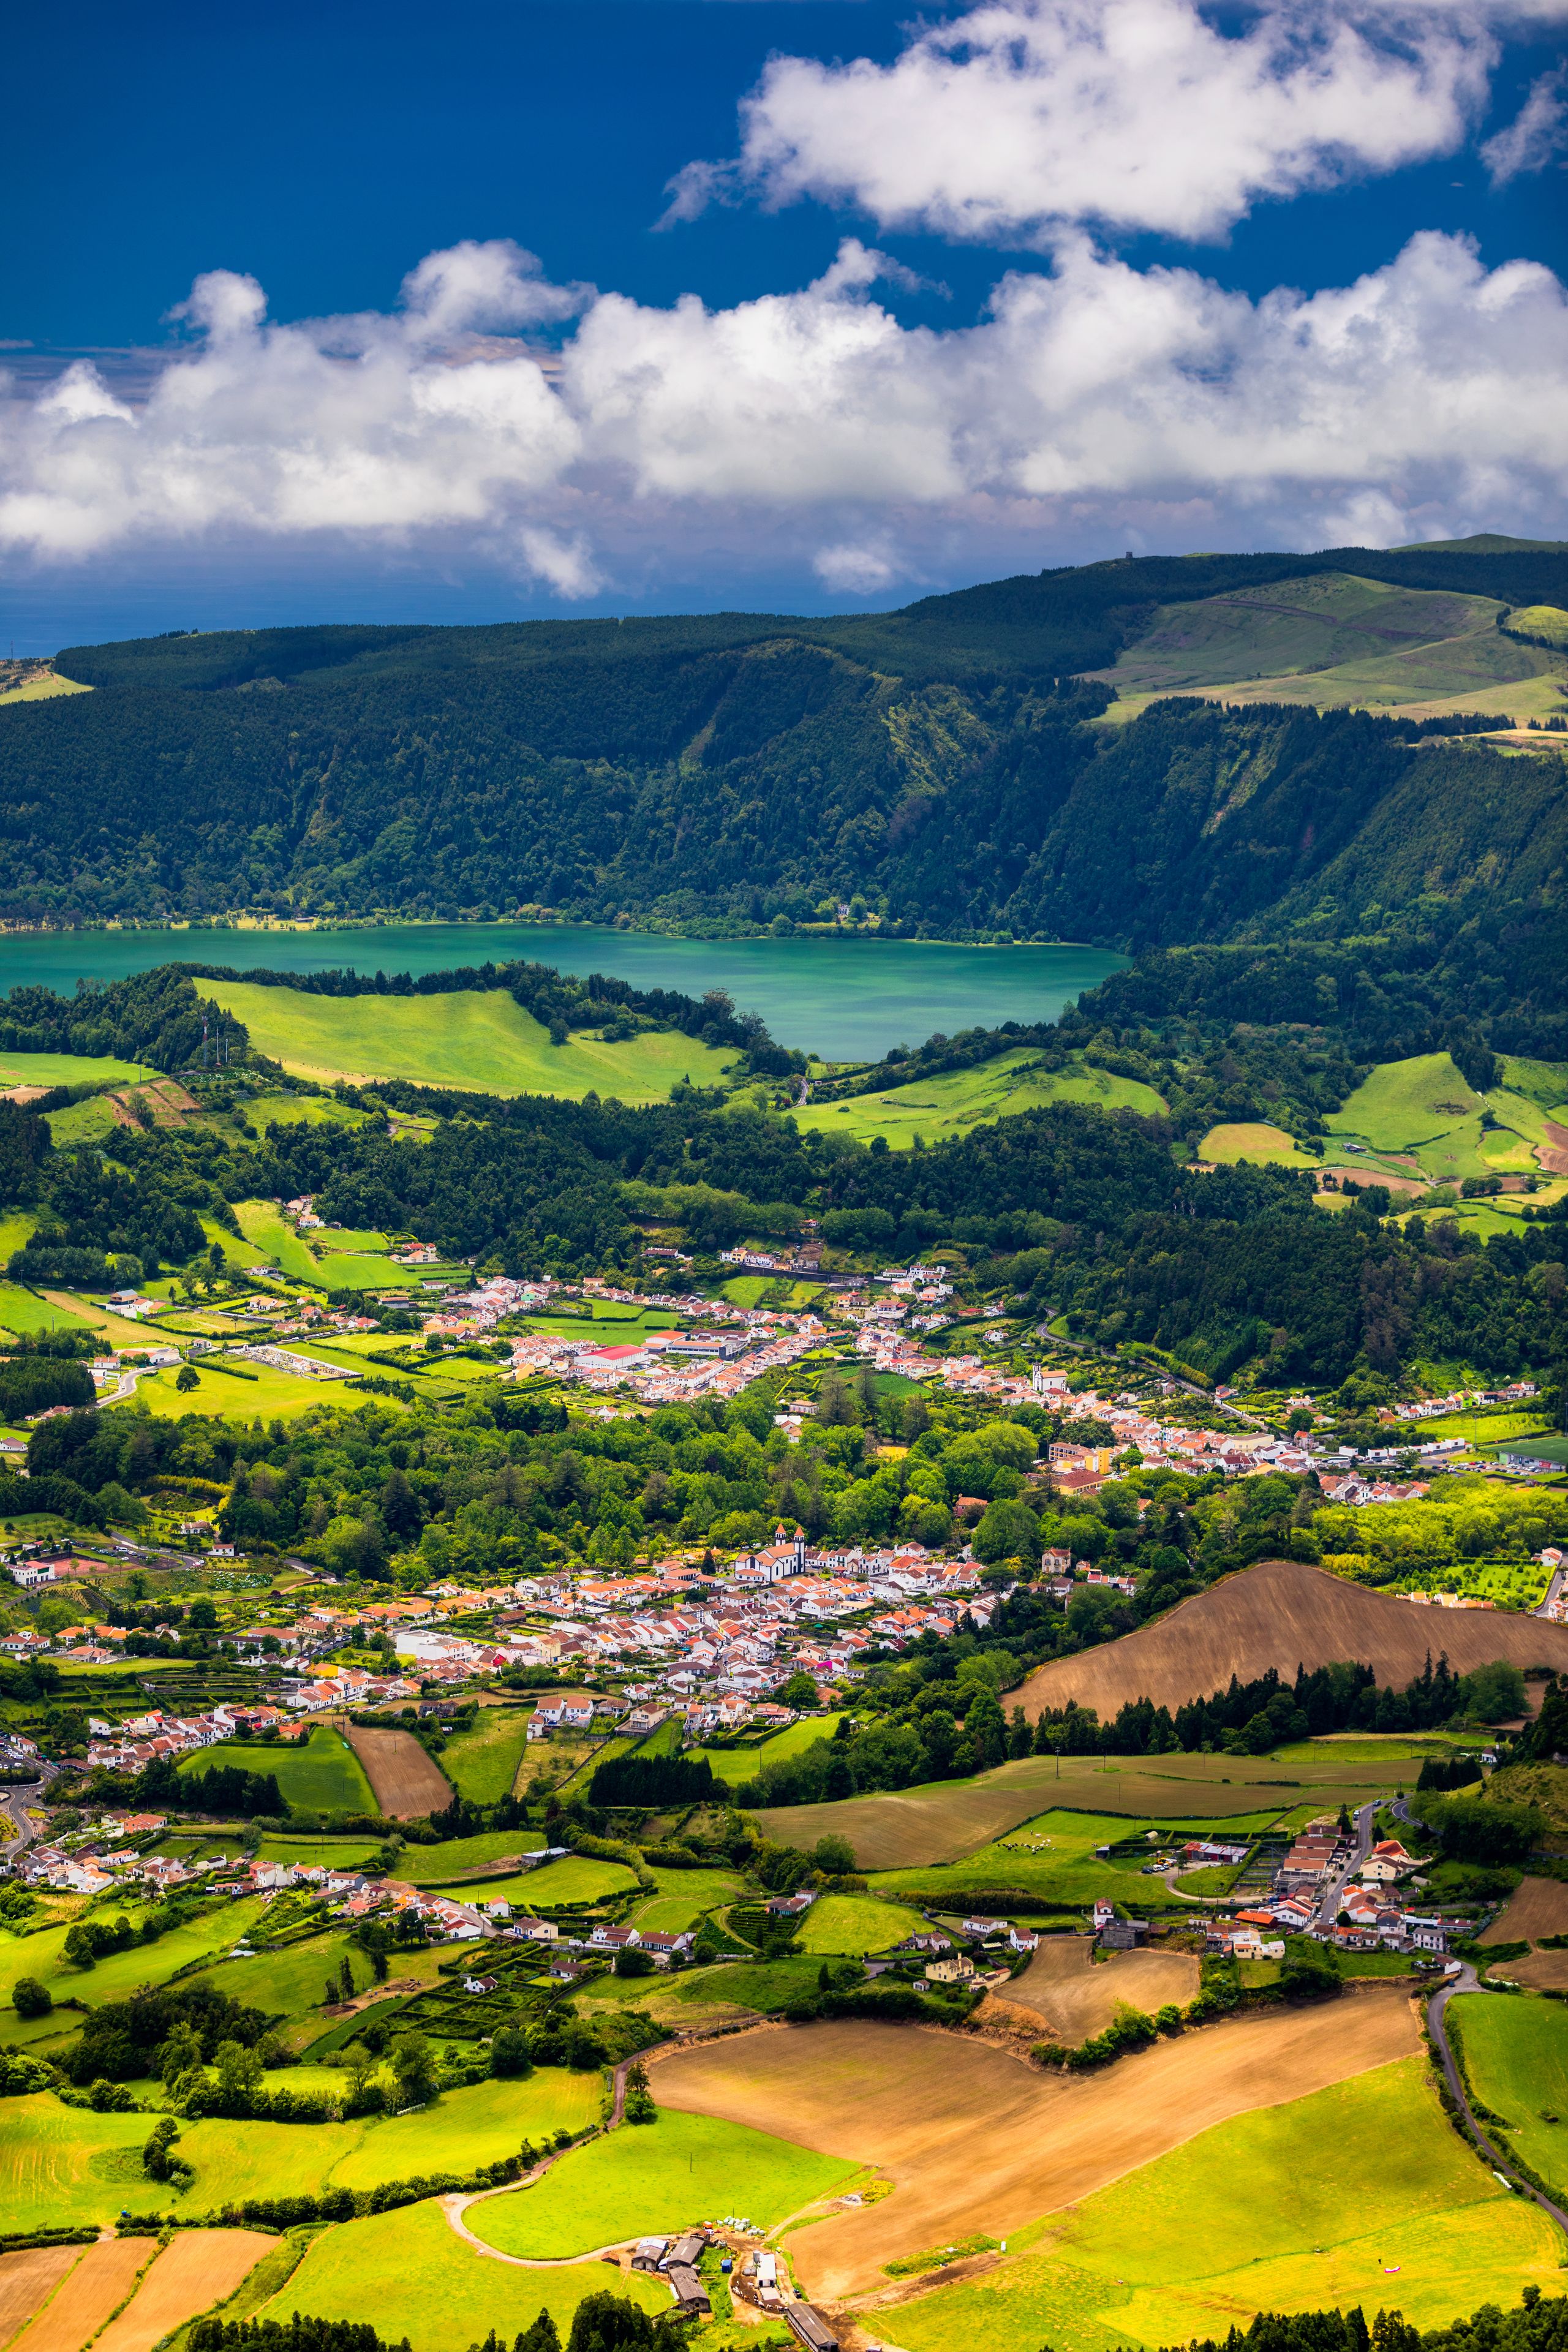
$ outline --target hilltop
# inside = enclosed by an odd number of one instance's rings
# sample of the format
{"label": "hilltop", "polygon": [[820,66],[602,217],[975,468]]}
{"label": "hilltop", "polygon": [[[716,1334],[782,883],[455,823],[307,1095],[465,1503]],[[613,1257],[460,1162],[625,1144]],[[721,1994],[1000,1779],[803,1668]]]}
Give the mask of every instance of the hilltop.
{"label": "hilltop", "polygon": [[[1568,602],[1568,552],[1461,550],[1133,559],[978,585],[889,613],[828,620],[746,614],[454,627],[312,627],[195,634],[62,650],[55,674],[88,690],[0,709],[0,822],[11,851],[0,912],[20,919],[236,911],[484,917],[538,908],[600,921],[628,914],[795,926],[854,898],[903,935],[1070,937],[1118,948],[1287,932],[1328,903],[1341,930],[1373,901],[1385,913],[1433,892],[1532,893],[1562,871],[1560,770],[1471,744],[1416,761],[1411,748],[1471,711],[1478,730],[1559,708],[1562,652],[1502,626],[1510,609],[1559,610]],[[1174,690],[1247,707],[1159,700]]]}
{"label": "hilltop", "polygon": [[1284,1677],[1344,1660],[1371,1664],[1379,1684],[1403,1687],[1422,1673],[1426,1658],[1445,1653],[1454,1672],[1463,1674],[1500,1658],[1521,1666],[1568,1670],[1568,1627],[1508,1612],[1425,1609],[1342,1580],[1311,1565],[1274,1559],[1231,1576],[1118,1642],[1044,1665],[1013,1696],[1029,1718],[1072,1702],[1096,1709],[1103,1722],[1112,1720],[1121,1706],[1142,1697],[1173,1708],[1226,1686],[1233,1674],[1245,1683],[1274,1668]]}

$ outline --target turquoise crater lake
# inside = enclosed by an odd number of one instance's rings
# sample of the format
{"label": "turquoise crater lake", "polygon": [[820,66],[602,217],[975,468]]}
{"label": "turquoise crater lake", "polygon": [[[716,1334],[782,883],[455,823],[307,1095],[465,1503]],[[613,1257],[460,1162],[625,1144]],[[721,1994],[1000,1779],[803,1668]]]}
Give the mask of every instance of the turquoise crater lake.
{"label": "turquoise crater lake", "polygon": [[837,1059],[874,1059],[894,1044],[919,1045],[934,1032],[1048,1020],[1128,961],[1110,950],[1068,944],[996,948],[862,938],[699,940],[605,928],[508,924],[388,926],[307,931],[219,929],[12,933],[0,938],[0,992],[28,983],[69,994],[80,976],[99,985],[174,960],[302,974],[336,967],[415,975],[490,961],[532,961],[578,975],[599,971],[641,988],[661,987],[699,996],[710,987],[729,990],[741,1008],[757,1011],[781,1043]]}

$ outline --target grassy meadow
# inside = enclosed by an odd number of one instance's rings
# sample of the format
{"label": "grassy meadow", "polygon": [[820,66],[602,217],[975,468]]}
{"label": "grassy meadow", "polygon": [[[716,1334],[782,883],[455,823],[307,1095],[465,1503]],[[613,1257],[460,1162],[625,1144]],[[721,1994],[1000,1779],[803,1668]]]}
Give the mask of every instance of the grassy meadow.
{"label": "grassy meadow", "polygon": [[183,1778],[199,1780],[205,1772],[217,1766],[237,1764],[253,1772],[275,1774],[286,1803],[300,1810],[375,1814],[377,1808],[368,1781],[352,1748],[340,1733],[318,1723],[297,1744],[259,1746],[253,1742],[221,1742],[182,1759],[177,1768]]}
{"label": "grassy meadow", "polygon": [[907,1936],[924,1931],[927,1924],[920,1913],[896,1903],[880,1901],[868,1895],[821,1895],[799,1924],[799,1938],[804,1951],[814,1955],[858,1957],[885,1951]]}
{"label": "grassy meadow", "polygon": [[713,1084],[735,1057],[672,1031],[650,1033],[616,1045],[577,1032],[560,1048],[551,1045],[548,1031],[503,991],[413,997],[328,997],[284,988],[226,982],[206,983],[213,996],[246,1024],[258,1048],[292,1072],[322,1081],[401,1077],[421,1084],[483,1091],[502,1096],[538,1092],[580,1101],[590,1090],[635,1103],[663,1099],[683,1076],[700,1085]]}
{"label": "grassy meadow", "polygon": [[1018,1047],[974,1066],[837,1103],[809,1106],[792,1115],[799,1130],[842,1134],[868,1143],[880,1135],[891,1148],[910,1148],[917,1135],[927,1143],[963,1134],[977,1125],[1062,1100],[1107,1109],[1126,1108],[1152,1116],[1164,1112],[1165,1101],[1151,1086],[1082,1064],[1055,1074],[1039,1068],[1036,1051]]}
{"label": "grassy meadow", "polygon": [[[492,2333],[508,2341],[546,2309],[564,2343],[577,2308],[586,2294],[604,2292],[612,2277],[603,2265],[586,2263],[521,2273],[486,2257],[457,2237],[438,2205],[428,2202],[331,2228],[312,2242],[298,2269],[260,2315],[286,2325],[296,2310],[335,2322],[371,2323],[384,2336],[407,2336],[414,2352],[468,2352]],[[615,2280],[615,2290],[652,2315],[669,2309],[669,2294],[663,2283],[637,2273]],[[496,2210],[489,2204],[477,2209],[475,2220]]]}
{"label": "grassy meadow", "polygon": [[1508,2144],[1561,2195],[1568,2186],[1568,2011],[1558,2002],[1540,1998],[1473,1994],[1453,1999],[1446,2014],[1450,2026],[1457,2028],[1473,2095],[1505,2122]]}
{"label": "grassy meadow", "polygon": [[1217,1125],[1210,1129],[1198,1148],[1199,1161],[1214,1165],[1233,1165],[1242,1161],[1283,1166],[1301,1171],[1316,1171],[1322,1165],[1321,1158],[1303,1151],[1291,1136],[1283,1129],[1259,1122],[1238,1122]]}
{"label": "grassy meadow", "polygon": [[971,2284],[941,2288],[899,2309],[898,2342],[910,2352],[959,2352],[981,2343],[991,2352],[1035,2352],[1047,2341],[1063,2352],[1106,2352],[1129,2343],[1153,2347],[1246,2328],[1258,2310],[1298,2311],[1361,2305],[1369,2314],[1392,2305],[1417,2326],[1430,2328],[1489,2301],[1511,2306],[1525,2284],[1560,2291],[1559,2236],[1539,2210],[1507,2192],[1447,2125],[1414,2057],[1382,2066],[1308,2097],[1237,2116],[1021,2233],[998,2268]]}
{"label": "grassy meadow", "polygon": [[510,1793],[526,1749],[528,1726],[532,1710],[503,1706],[480,1708],[471,1729],[449,1738],[442,1755],[442,1768],[462,1796],[476,1803],[493,1804]]}
{"label": "grassy meadow", "polygon": [[1504,1084],[1483,1097],[1473,1091],[1447,1054],[1431,1054],[1380,1065],[1327,1120],[1329,1157],[1336,1139],[1358,1140],[1381,1155],[1397,1154],[1416,1164],[1403,1172],[1422,1174],[1434,1183],[1459,1182],[1468,1176],[1531,1172],[1537,1169],[1536,1148],[1549,1143],[1542,1091],[1555,1095],[1552,1064],[1515,1064],[1528,1091],[1519,1091],[1508,1083],[1511,1068],[1504,1067]]}
{"label": "grassy meadow", "polygon": [[0,1087],[28,1086],[56,1087],[89,1083],[111,1085],[157,1079],[163,1075],[151,1067],[109,1056],[99,1057],[0,1049]]}
{"label": "grassy meadow", "polygon": [[470,2210],[468,2225],[489,2245],[525,2259],[560,2260],[634,2236],[674,2231],[688,2224],[735,2213],[768,2227],[849,2179],[860,2168],[724,2119],[661,2109],[654,2125],[624,2128],[568,2154],[538,2183]]}

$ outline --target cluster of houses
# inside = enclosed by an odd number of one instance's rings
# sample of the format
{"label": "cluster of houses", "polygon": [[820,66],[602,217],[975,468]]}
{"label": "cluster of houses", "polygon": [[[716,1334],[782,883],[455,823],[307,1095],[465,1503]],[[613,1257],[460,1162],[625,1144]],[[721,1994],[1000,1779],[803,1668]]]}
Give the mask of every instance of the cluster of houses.
{"label": "cluster of houses", "polygon": [[[1298,1836],[1275,1870],[1269,1892],[1209,1928],[1209,1948],[1240,1958],[1280,1957],[1287,1935],[1305,1935],[1346,1952],[1383,1950],[1446,1957],[1452,1935],[1467,1931],[1431,1906],[1399,1899],[1397,1889],[1407,1885],[1414,1894],[1425,1888],[1420,1862],[1396,1838],[1375,1843],[1352,1877],[1343,1876],[1352,1854],[1331,1821],[1311,1824]],[[1331,1885],[1341,1881],[1331,1919],[1324,1916],[1324,1896]]]}

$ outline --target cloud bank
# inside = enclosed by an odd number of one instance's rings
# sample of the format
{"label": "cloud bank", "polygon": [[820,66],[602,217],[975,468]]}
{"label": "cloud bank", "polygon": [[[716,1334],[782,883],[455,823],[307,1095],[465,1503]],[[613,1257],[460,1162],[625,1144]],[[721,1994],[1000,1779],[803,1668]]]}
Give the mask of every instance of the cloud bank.
{"label": "cloud bank", "polygon": [[[981,322],[943,331],[903,326],[875,293],[883,258],[852,239],[815,285],[713,311],[689,297],[667,309],[543,281],[529,257],[510,245],[465,246],[421,262],[396,312],[271,326],[255,282],[219,271],[199,279],[183,312],[194,341],[133,407],[79,363],[36,402],[12,398],[0,412],[0,547],[50,563],[220,539],[479,550],[565,598],[759,534],[780,533],[834,593],[873,594],[921,573],[939,544],[996,530],[1047,546],[1056,535],[1226,529],[1254,544],[1375,543],[1512,522],[1540,537],[1568,522],[1568,299],[1552,272],[1527,261],[1486,270],[1467,241],[1428,233],[1353,286],[1251,301],[1188,269],[1136,269],[1075,236],[1060,242],[1051,270],[1006,275]],[[556,353],[531,348],[529,332],[575,316]]]}

